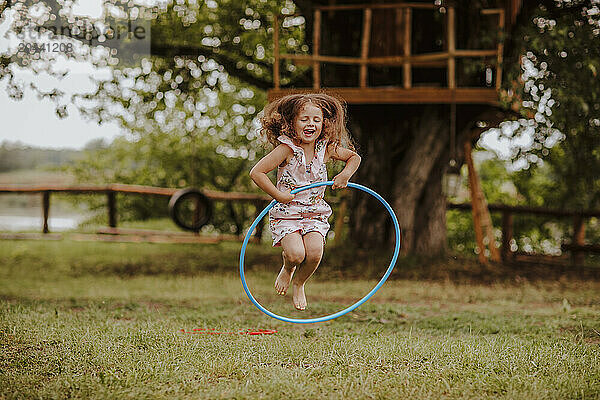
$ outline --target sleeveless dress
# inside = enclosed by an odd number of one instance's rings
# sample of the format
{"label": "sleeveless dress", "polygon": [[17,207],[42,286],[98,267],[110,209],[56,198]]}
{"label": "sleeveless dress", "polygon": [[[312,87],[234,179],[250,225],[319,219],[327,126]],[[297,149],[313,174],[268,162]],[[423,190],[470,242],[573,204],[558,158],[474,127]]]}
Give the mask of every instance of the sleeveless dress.
{"label": "sleeveless dress", "polygon": [[[281,246],[280,240],[287,234],[298,231],[303,235],[309,232],[315,231],[322,234],[324,241],[330,227],[328,220],[332,213],[332,209],[324,200],[325,185],[297,193],[295,199],[288,203],[277,203],[269,212],[269,224],[273,239],[273,247]],[[315,146],[315,157],[307,163],[303,148],[293,143],[292,139],[282,134],[277,139],[291,148],[294,154],[290,161],[278,167],[276,188],[284,192],[313,183],[327,181],[327,171],[324,159],[327,147],[327,139],[317,139]]]}

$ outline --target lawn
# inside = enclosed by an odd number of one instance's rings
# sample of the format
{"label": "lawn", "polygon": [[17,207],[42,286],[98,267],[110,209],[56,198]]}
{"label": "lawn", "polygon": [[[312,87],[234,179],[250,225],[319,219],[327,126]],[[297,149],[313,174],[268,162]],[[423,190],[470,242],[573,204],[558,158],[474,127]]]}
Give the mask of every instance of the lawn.
{"label": "lawn", "polygon": [[[519,275],[481,282],[456,273],[420,276],[413,264],[410,275],[402,274],[402,259],[395,274],[369,302],[343,317],[322,324],[296,325],[277,321],[262,314],[247,299],[236,272],[239,243],[196,245],[54,241],[6,241],[0,241],[0,398],[152,398],[250,398],[286,399],[307,398],[433,398],[461,399],[484,398],[529,399],[600,398],[600,282],[589,278],[529,279]],[[317,316],[343,309],[369,291],[377,279],[359,279],[360,273],[334,272],[324,266],[307,286],[308,312],[293,311],[290,296],[278,297],[272,288],[280,256],[267,246],[249,246],[247,280],[257,299],[274,312],[299,318]],[[278,330],[271,335],[247,335],[242,332],[261,329]],[[213,329],[224,334],[187,333],[196,329]]]}

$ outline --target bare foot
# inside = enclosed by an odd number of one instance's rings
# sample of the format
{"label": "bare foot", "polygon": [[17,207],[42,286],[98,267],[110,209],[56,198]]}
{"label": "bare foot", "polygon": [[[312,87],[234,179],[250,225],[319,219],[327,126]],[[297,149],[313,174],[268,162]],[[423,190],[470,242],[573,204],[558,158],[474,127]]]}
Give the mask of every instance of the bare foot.
{"label": "bare foot", "polygon": [[[281,269],[276,279],[275,286],[277,293],[281,295],[285,295],[288,289],[293,275],[296,268],[295,266],[290,268],[286,266],[284,257],[284,264]],[[282,255],[283,258],[283,252]]]}
{"label": "bare foot", "polygon": [[303,283],[302,285],[293,284],[293,303],[296,309],[302,311],[306,309],[307,305],[307,303],[304,291],[304,287]]}

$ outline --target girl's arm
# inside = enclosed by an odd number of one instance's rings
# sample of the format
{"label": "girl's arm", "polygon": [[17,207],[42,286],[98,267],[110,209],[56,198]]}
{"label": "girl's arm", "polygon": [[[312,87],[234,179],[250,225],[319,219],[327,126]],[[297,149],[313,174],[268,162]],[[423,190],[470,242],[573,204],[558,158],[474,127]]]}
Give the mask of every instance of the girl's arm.
{"label": "girl's arm", "polygon": [[250,174],[251,179],[264,191],[280,203],[286,203],[294,199],[295,195],[293,195],[288,192],[283,192],[276,188],[267,175],[267,173],[274,169],[288,158],[293,153],[290,147],[284,144],[281,144],[264,157],[251,169]]}
{"label": "girl's arm", "polygon": [[332,145],[328,147],[329,157],[336,160],[344,161],[346,164],[343,170],[337,175],[333,179],[332,189],[347,187],[348,182],[359,166],[361,161],[361,157],[353,151],[340,146],[334,146]]}

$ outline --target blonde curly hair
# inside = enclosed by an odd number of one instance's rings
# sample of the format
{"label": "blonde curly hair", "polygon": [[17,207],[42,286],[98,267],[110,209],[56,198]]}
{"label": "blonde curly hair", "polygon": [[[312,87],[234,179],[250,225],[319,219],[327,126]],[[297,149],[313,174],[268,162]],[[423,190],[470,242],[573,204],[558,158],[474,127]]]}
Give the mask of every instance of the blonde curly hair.
{"label": "blonde curly hair", "polygon": [[295,142],[299,142],[294,127],[295,120],[306,104],[312,104],[321,109],[323,116],[323,124],[320,138],[326,138],[329,144],[335,148],[340,145],[354,151],[355,147],[352,139],[346,128],[346,121],[347,115],[344,103],[333,96],[323,93],[308,93],[306,94],[293,94],[282,97],[268,104],[263,111],[264,115],[260,118],[261,126],[260,133],[274,148],[279,144],[278,137],[283,134],[289,137]]}

